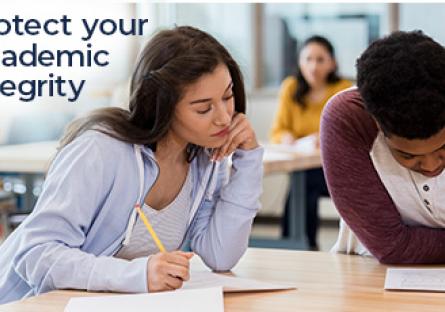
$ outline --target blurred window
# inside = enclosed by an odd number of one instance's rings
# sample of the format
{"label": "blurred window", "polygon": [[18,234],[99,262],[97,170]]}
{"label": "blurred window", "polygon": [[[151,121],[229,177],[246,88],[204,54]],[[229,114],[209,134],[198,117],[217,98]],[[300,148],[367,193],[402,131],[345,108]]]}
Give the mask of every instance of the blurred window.
{"label": "blurred window", "polygon": [[226,3],[159,3],[155,5],[138,5],[138,11],[140,16],[151,12],[153,18],[151,19],[156,25],[153,30],[170,27],[187,25],[199,28],[211,34],[226,47],[241,67],[246,83],[247,88],[252,87],[253,67],[253,33],[251,16],[252,4],[246,3],[236,3],[232,4]]}
{"label": "blurred window", "polygon": [[263,63],[264,69],[263,86],[278,86],[283,78],[295,72],[296,68],[298,50],[301,46],[305,39],[315,34],[325,36],[334,46],[339,67],[339,71],[342,76],[351,79],[355,79],[355,60],[370,43],[388,32],[388,4],[381,3],[375,4],[357,4],[353,3],[333,4],[326,3],[296,4],[281,4],[265,3],[264,7],[263,40]]}
{"label": "blurred window", "polygon": [[445,45],[445,33],[443,30],[443,22],[445,18],[445,4],[441,3],[413,4],[402,3],[404,4],[399,4],[400,10],[400,30],[408,31],[420,29],[437,41],[444,45]]}

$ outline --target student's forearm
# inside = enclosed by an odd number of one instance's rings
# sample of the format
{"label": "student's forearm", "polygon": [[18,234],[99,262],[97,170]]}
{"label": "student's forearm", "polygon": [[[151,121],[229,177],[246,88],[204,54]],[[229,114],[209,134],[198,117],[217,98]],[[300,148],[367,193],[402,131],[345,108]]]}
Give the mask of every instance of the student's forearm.
{"label": "student's forearm", "polygon": [[237,151],[234,156],[232,171],[229,182],[221,188],[219,193],[212,202],[205,202],[206,207],[201,207],[194,226],[194,234],[192,240],[192,248],[200,254],[206,264],[213,269],[222,271],[231,269],[244,253],[248,245],[252,222],[260,206],[259,199],[262,188],[262,161],[263,149],[259,147],[251,151]]}
{"label": "student's forearm", "polygon": [[203,260],[210,269],[217,271],[226,271],[231,269],[239,260],[244,253],[248,246],[248,242],[252,223],[257,211],[255,211],[231,205],[227,205],[220,201],[215,208],[214,213],[209,220],[208,226],[202,231],[196,234],[192,241],[192,248]]}
{"label": "student's forearm", "polygon": [[140,258],[130,261],[120,259],[107,256],[97,257],[91,254],[83,252],[77,248],[70,248],[58,242],[50,242],[37,245],[31,248],[23,255],[15,259],[13,264],[16,270],[28,284],[32,286],[35,294],[41,293],[56,289],[79,289],[91,291],[141,292],[147,292],[147,258]]}

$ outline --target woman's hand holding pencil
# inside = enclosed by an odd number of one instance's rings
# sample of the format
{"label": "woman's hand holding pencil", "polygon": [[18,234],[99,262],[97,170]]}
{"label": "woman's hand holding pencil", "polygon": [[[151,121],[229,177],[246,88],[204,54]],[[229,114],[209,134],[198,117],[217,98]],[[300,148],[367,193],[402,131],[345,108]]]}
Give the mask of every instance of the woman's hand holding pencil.
{"label": "woman's hand holding pencil", "polygon": [[194,253],[190,252],[177,251],[167,252],[164,246],[151,225],[148,219],[142,210],[139,204],[135,204],[135,208],[140,217],[158,248],[159,248],[160,252],[150,257],[147,266],[147,279],[148,291],[151,292],[171,290],[177,289],[182,287],[183,281],[187,281],[189,278],[189,260],[193,257]]}
{"label": "woman's hand holding pencil", "polygon": [[189,272],[189,260],[193,257],[194,253],[190,252],[176,251],[171,252],[161,252],[151,256],[148,262],[147,275],[147,283],[149,292],[172,290],[177,289],[182,287],[183,281],[187,281],[190,277]]}

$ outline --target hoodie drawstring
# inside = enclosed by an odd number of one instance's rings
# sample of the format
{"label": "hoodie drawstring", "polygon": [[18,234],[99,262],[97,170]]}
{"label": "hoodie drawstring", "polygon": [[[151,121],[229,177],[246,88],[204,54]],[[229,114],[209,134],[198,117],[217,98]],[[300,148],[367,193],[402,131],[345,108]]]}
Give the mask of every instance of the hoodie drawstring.
{"label": "hoodie drawstring", "polygon": [[[141,206],[140,205],[142,201],[144,182],[144,163],[143,165],[141,146],[139,145],[134,144],[134,151],[136,158],[138,168],[139,178],[139,193],[137,202],[136,202],[134,207],[139,206]],[[123,245],[125,246],[129,244],[131,236],[136,219],[137,212],[136,209],[133,209],[127,225],[127,227],[124,242],[123,240]]]}

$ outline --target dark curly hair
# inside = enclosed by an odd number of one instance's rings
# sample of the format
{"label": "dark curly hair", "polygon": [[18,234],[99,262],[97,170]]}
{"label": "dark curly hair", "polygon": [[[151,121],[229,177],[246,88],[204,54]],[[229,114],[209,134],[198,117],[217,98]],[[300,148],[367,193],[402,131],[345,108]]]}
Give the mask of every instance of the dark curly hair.
{"label": "dark curly hair", "polygon": [[[296,104],[300,106],[304,109],[306,109],[307,105],[305,97],[309,92],[311,87],[310,86],[304,77],[299,66],[298,67],[295,76],[298,82],[296,91],[294,95],[294,100]],[[327,38],[318,35],[314,35],[305,40],[301,49],[299,53],[308,45],[312,43],[316,43],[324,47],[331,57],[335,60],[335,51],[333,46]],[[337,66],[333,71],[329,73],[326,79],[328,84],[332,84],[338,82],[340,79],[337,72]]]}
{"label": "dark curly hair", "polygon": [[371,44],[357,60],[357,86],[367,109],[375,118],[386,136],[395,135],[408,139],[426,139],[438,133],[445,125],[445,48],[420,31],[404,32],[399,31],[392,34]]}

